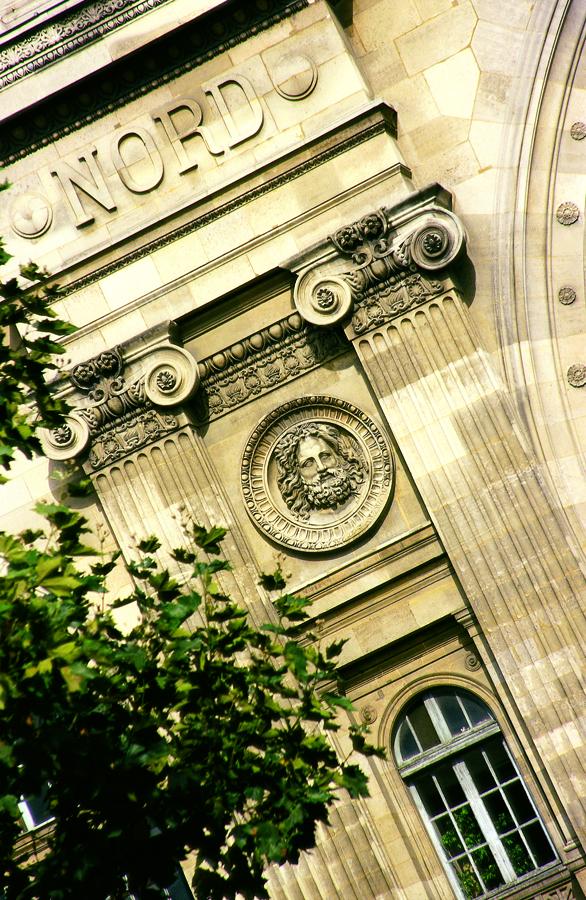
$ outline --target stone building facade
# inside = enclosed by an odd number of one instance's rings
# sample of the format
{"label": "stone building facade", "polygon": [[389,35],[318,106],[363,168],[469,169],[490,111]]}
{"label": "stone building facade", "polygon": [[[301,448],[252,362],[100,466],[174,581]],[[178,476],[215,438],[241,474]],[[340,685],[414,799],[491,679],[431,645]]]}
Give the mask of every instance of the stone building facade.
{"label": "stone building facade", "polygon": [[[60,460],[77,459],[91,476],[97,494],[86,514],[128,555],[138,537],[155,532],[172,547],[181,543],[183,519],[228,525],[234,590],[260,619],[270,601],[259,589],[256,574],[283,558],[292,588],[312,597],[314,625],[325,639],[347,638],[341,668],[346,692],[389,756],[370,765],[371,798],[363,803],[341,801],[316,850],[295,867],[270,873],[274,898],[457,898],[489,896],[570,900],[586,892],[585,616],[583,546],[586,494],[581,436],[586,416],[584,237],[586,154],[585,8],[582,0],[325,0],[24,2],[0,3],[0,156],[13,189],[1,196],[0,229],[16,259],[42,262],[65,289],[59,311],[80,327],[67,343],[65,392],[74,408],[66,427],[45,436],[47,459],[26,464],[0,494],[2,528],[20,528],[35,500],[49,495]],[[122,569],[113,588],[124,590]]]}

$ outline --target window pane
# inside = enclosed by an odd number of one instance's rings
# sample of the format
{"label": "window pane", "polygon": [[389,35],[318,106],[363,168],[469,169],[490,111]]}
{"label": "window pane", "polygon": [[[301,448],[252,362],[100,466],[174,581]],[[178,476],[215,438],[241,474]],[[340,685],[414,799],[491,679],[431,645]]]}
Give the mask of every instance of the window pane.
{"label": "window pane", "polygon": [[477,878],[472,865],[465,856],[462,860],[454,861],[452,865],[457,877],[464,896],[469,900],[480,896],[485,892]]}
{"label": "window pane", "polygon": [[455,694],[446,694],[442,695],[437,695],[436,699],[451,734],[455,736],[466,731],[470,728]]}
{"label": "window pane", "polygon": [[433,817],[445,811],[445,805],[431,777],[427,776],[417,784],[418,793],[429,816]]}
{"label": "window pane", "polygon": [[479,701],[465,694],[461,694],[460,697],[464,707],[472,725],[475,726],[489,721],[493,718],[487,707]]}
{"label": "window pane", "polygon": [[481,750],[471,750],[466,754],[465,759],[466,765],[477,789],[480,794],[495,787],[495,781]]}
{"label": "window pane", "polygon": [[523,829],[523,833],[530,848],[536,860],[537,866],[543,866],[556,860],[556,855],[546,835],[543,827],[540,822],[536,821]]}
{"label": "window pane", "polygon": [[438,832],[442,846],[449,857],[457,855],[464,852],[464,847],[448,814],[446,814],[433,821]]}
{"label": "window pane", "polygon": [[39,795],[30,795],[24,798],[24,802],[32,819],[34,828],[50,820],[53,816],[48,804],[47,793],[46,787]]}
{"label": "window pane", "polygon": [[504,782],[514,778],[518,778],[517,773],[504,746],[502,739],[498,738],[483,746],[486,750],[489,762],[494,771],[499,782]]}
{"label": "window pane", "polygon": [[454,811],[453,815],[455,820],[468,848],[476,847],[480,844],[485,843],[485,839],[482,834],[475,816],[470,806],[467,804]]}
{"label": "window pane", "polygon": [[412,727],[423,749],[426,750],[441,743],[435,728],[423,703],[420,703],[409,712],[408,717]]}
{"label": "window pane", "polygon": [[435,776],[440,790],[451,808],[465,802],[466,798],[462,789],[453,771],[451,765],[446,764],[435,769]]}
{"label": "window pane", "polygon": [[498,833],[501,834],[515,828],[516,824],[513,820],[507,808],[500,791],[496,791],[483,797],[484,804]]}
{"label": "window pane", "polygon": [[528,797],[526,789],[519,779],[504,787],[505,794],[518,823],[522,824],[527,821],[535,818],[535,813]]}
{"label": "window pane", "polygon": [[476,850],[471,854],[473,859],[487,890],[495,889],[505,883],[491,851],[487,845]]}
{"label": "window pane", "polygon": [[521,876],[534,869],[534,865],[518,832],[502,837],[502,842],[517,876]]}
{"label": "window pane", "polygon": [[404,721],[401,725],[399,731],[399,739],[398,741],[399,753],[402,760],[406,760],[416,755],[421,752],[412,733],[411,729],[408,722]]}

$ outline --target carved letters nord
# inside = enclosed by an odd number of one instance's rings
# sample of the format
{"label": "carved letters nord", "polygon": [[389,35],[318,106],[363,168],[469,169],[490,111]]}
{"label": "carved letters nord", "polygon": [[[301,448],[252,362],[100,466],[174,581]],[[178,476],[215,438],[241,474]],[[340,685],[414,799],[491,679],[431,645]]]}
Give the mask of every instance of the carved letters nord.
{"label": "carved letters nord", "polygon": [[[202,145],[207,154],[219,156],[257,134],[262,128],[264,119],[261,104],[250,81],[242,75],[230,74],[209,81],[201,86],[210,107],[205,111],[197,100],[188,96],[174,99],[150,111],[151,128],[134,125],[118,129],[113,133],[108,153],[91,146],[77,154],[76,162],[60,161],[49,170],[60,186],[77,228],[92,223],[94,216],[85,203],[87,196],[109,213],[117,210],[112,194],[112,184],[116,178],[127,191],[136,194],[148,193],[161,185],[165,172],[162,142],[172,149],[175,160],[175,173],[182,175],[197,168]],[[205,120],[214,115],[221,117],[224,138],[222,143]],[[197,136],[200,140],[198,147],[193,140]]]}

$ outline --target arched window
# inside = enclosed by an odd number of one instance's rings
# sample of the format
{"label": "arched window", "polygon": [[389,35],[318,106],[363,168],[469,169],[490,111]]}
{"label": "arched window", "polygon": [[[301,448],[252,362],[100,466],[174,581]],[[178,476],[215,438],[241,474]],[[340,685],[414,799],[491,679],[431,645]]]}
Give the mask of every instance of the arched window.
{"label": "arched window", "polygon": [[433,843],[443,861],[457,897],[477,898],[557,861],[555,851],[492,714],[484,703],[464,690],[436,689],[421,694],[404,710],[395,727],[393,749],[400,773],[407,783]]}

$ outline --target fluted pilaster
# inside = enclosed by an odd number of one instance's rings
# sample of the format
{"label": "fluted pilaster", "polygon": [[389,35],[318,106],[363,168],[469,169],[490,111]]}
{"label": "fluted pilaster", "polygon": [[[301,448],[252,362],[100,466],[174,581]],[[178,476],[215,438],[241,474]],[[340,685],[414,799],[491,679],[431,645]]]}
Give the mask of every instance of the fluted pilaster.
{"label": "fluted pilaster", "polygon": [[467,595],[501,679],[500,691],[514,699],[573,827],[586,839],[586,752],[584,687],[586,618],[581,594],[584,582],[510,401],[451,277],[464,254],[465,233],[437,190],[428,189],[394,210],[383,209],[339,231],[329,241],[292,265],[300,274],[295,293],[299,311],[313,320],[320,313],[322,325],[342,319],[394,436]]}

